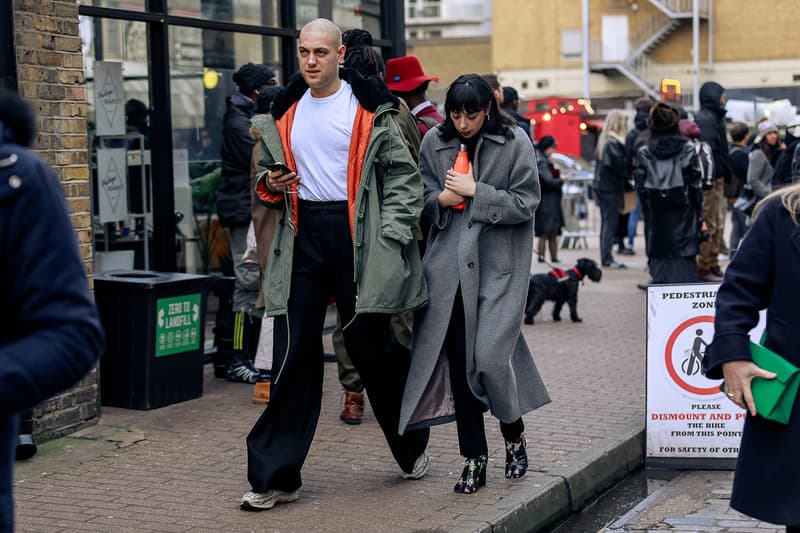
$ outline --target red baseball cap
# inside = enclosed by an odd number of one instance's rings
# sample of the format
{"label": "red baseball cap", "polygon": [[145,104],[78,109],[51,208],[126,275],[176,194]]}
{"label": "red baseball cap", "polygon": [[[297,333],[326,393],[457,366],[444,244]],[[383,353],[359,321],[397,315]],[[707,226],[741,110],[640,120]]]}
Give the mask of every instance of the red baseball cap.
{"label": "red baseball cap", "polygon": [[404,56],[391,59],[386,62],[386,84],[391,91],[402,92],[411,92],[427,81],[431,81],[439,82],[439,78],[432,76],[426,76],[417,57],[415,56]]}

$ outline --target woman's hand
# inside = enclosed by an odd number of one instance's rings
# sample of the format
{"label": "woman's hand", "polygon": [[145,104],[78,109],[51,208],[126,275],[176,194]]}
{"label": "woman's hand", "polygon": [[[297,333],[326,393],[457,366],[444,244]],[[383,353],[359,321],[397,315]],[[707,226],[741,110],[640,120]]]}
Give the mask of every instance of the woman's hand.
{"label": "woman's hand", "polygon": [[471,198],[475,196],[476,184],[473,175],[472,165],[470,164],[468,173],[464,174],[457,173],[452,170],[448,170],[445,182],[445,189],[465,198]]}
{"label": "woman's hand", "polygon": [[725,384],[725,392],[729,399],[741,408],[749,410],[752,416],[757,416],[756,407],[753,398],[751,388],[751,382],[754,377],[761,377],[767,379],[774,379],[777,374],[765,370],[755,365],[752,361],[742,360],[724,362],[722,367]]}
{"label": "woman's hand", "polygon": [[438,199],[439,206],[442,208],[448,208],[461,203],[465,200],[465,198],[448,189],[445,189],[439,194]]}

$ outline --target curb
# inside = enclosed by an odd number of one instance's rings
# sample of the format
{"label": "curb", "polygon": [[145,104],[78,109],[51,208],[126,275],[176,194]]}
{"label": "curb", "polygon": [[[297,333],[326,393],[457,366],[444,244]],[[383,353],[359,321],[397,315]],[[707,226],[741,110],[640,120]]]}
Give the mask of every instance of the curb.
{"label": "curb", "polygon": [[625,477],[643,463],[645,434],[643,421],[638,417],[616,438],[596,439],[590,448],[569,458],[570,464],[559,467],[543,474],[537,488],[528,486],[503,499],[502,507],[493,512],[487,512],[471,517],[469,521],[459,523],[449,531],[481,533],[531,531],[542,531],[580,510],[615,483]]}
{"label": "curb", "polygon": [[[622,532],[627,524],[633,521],[645,511],[651,507],[660,503],[668,498],[674,491],[669,484],[665,484],[647,496],[629,511],[602,530],[603,532],[612,533],[618,533]],[[690,472],[683,472],[670,481],[676,481],[689,476]]]}

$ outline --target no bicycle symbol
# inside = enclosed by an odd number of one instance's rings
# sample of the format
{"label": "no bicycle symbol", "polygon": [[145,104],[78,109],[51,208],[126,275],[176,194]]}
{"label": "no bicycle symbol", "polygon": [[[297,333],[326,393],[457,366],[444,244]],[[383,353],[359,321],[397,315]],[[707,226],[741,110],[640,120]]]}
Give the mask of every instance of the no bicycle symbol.
{"label": "no bicycle symbol", "polygon": [[701,366],[709,343],[713,335],[714,316],[708,315],[694,317],[683,322],[673,331],[667,342],[665,352],[665,364],[668,372],[673,381],[683,390],[693,394],[707,396],[720,394],[720,385],[711,381],[704,377],[701,372]]}

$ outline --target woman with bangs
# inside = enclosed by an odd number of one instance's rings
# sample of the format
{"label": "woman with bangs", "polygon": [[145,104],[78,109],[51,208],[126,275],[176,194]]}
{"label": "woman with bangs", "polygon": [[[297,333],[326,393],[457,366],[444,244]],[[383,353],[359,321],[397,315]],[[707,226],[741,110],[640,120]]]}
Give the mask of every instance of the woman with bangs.
{"label": "woman with bangs", "polygon": [[[483,416],[487,408],[499,420],[506,450],[505,477],[523,477],[528,467],[522,415],[550,401],[521,331],[533,249],[533,215],[541,197],[534,153],[529,139],[511,118],[500,112],[490,86],[479,74],[465,74],[456,79],[446,92],[445,121],[425,134],[420,151],[420,172],[425,183],[424,210],[433,222],[423,263],[431,303],[415,316],[411,367],[401,410],[400,432],[456,420],[460,452],[465,458],[464,469],[453,490],[460,493],[474,493],[485,484],[488,452]],[[460,145],[465,145],[471,162],[466,174],[452,171]]]}

